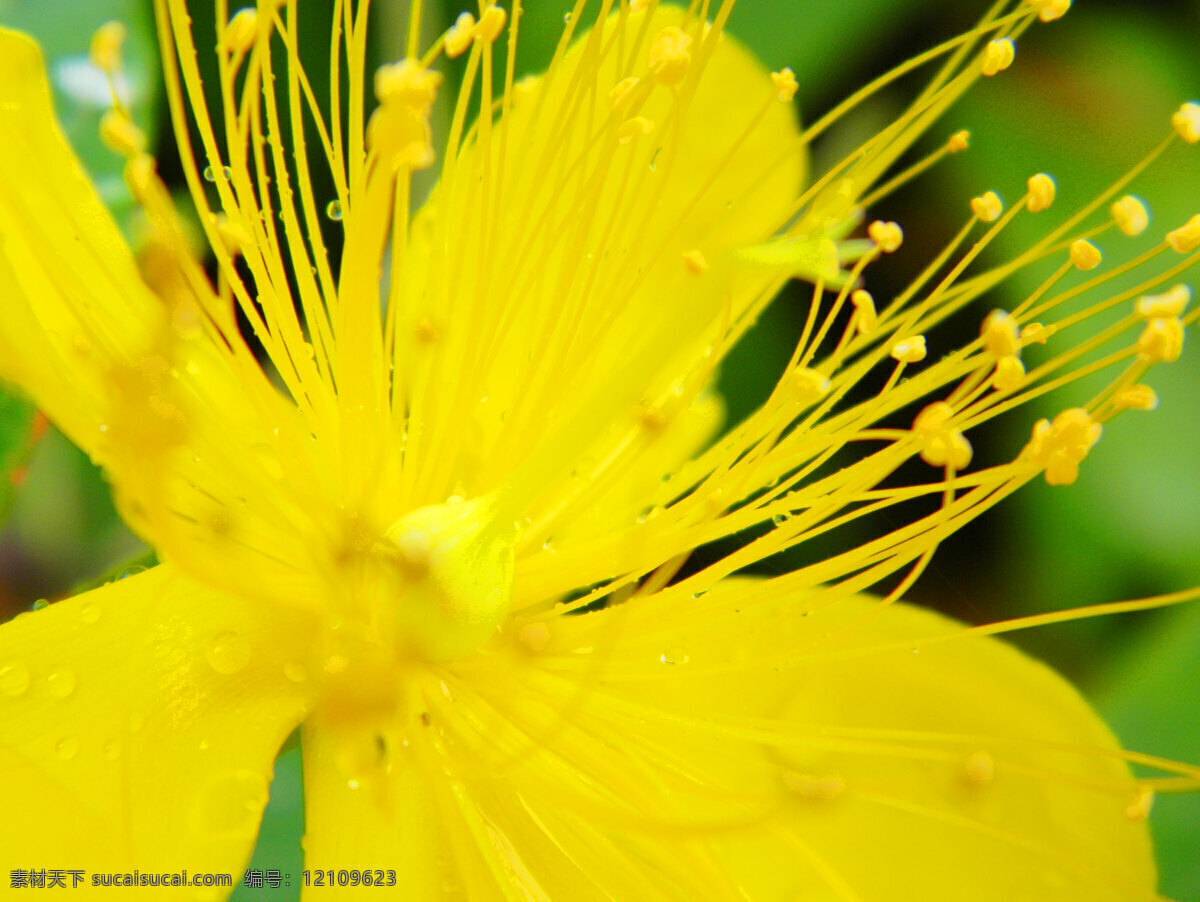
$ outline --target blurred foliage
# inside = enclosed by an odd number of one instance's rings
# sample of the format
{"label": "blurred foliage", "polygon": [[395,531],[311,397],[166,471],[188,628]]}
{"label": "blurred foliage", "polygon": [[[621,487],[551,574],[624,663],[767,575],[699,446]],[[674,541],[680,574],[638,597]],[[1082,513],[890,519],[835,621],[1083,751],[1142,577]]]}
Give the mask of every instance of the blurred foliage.
{"label": "blurred foliage", "polygon": [[[871,291],[885,297],[901,289],[916,263],[930,258],[966,218],[966,199],[990,189],[1015,199],[1032,172],[1049,171],[1059,179],[1059,202],[1040,218],[1020,216],[987,253],[991,264],[1010,258],[1053,221],[1106,187],[1160,139],[1171,111],[1200,85],[1200,1],[1141,3],[1082,2],[1063,23],[1035,28],[1022,42],[1014,69],[980,86],[936,128],[916,157],[962,126],[973,132],[972,148],[880,204],[874,213],[907,226],[906,253],[869,273]],[[1164,401],[1155,413],[1132,413],[1111,424],[1071,490],[1036,484],[948,541],[910,597],[976,622],[1151,594],[1200,584],[1200,432],[1196,412],[1200,389],[1200,356],[1192,346],[1179,363],[1157,368],[1148,379]],[[1195,762],[1200,755],[1200,609],[1188,608],[1133,617],[1093,620],[1012,637],[1073,676],[1099,705],[1127,747]],[[986,4],[939,0],[740,0],[729,29],[774,68],[789,64],[798,75],[800,116],[810,122],[860,85],[917,52],[968,28]],[[0,600],[60,597],[82,580],[99,576],[143,547],[119,524],[102,477],[82,455],[52,430],[30,456],[28,478],[16,489],[0,541]],[[121,161],[99,144],[95,126],[106,102],[83,68],[89,35],[98,24],[116,17],[128,25],[127,73],[134,118],[153,137],[164,120],[149,0],[0,0],[0,22],[32,31],[45,47],[65,129],[119,219],[131,230],[137,225],[119,176]],[[765,397],[792,347],[807,303],[804,290],[788,290],[724,364],[721,384],[734,422]],[[1127,259],[1195,212],[1200,156],[1177,147],[1131,188],[1152,206],[1152,232],[1139,241],[1107,233],[1100,242],[1109,260]],[[1160,799],[1153,818],[1167,896],[1200,900],[1200,798]],[[303,811],[299,754],[294,747],[281,756],[253,867],[299,872]],[[1090,387],[1082,383],[971,435],[982,462],[1011,457],[1026,440],[1033,421],[1079,401]],[[920,79],[881,93],[823,139],[813,151],[818,171],[897,114]],[[519,73],[537,71],[550,59],[571,1],[528,0],[521,22]],[[9,474],[27,455],[31,408],[3,395],[0,411],[0,510],[10,492]],[[970,339],[989,308],[1013,308],[1045,275],[1036,267],[1019,275],[970,315],[930,337],[934,353]],[[376,60],[398,56],[405,24],[404,0],[374,0]],[[328,41],[312,39],[300,47],[310,73],[327,66]],[[320,32],[329,0],[306,0],[303,28]],[[426,0],[431,38],[459,9]],[[298,880],[289,891],[245,890],[234,899],[296,899]],[[212,0],[191,3],[198,28],[210,28]],[[771,563],[780,568],[826,551],[814,546]],[[171,175],[170,141],[163,138],[158,151],[164,173]],[[317,197],[333,194],[326,183],[317,183]]]}

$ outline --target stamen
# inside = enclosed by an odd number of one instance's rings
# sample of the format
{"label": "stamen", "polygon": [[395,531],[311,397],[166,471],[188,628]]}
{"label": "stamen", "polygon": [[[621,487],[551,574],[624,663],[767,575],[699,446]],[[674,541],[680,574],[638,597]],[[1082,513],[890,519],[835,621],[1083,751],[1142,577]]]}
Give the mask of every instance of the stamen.
{"label": "stamen", "polygon": [[1138,198],[1132,195],[1125,195],[1113,204],[1110,211],[1114,220],[1122,232],[1128,236],[1135,237],[1143,233],[1149,225],[1149,212],[1144,203]]}
{"label": "stamen", "polygon": [[890,356],[904,364],[916,363],[924,360],[927,354],[926,340],[924,335],[918,335],[898,341],[891,346]]}
{"label": "stamen", "polygon": [[989,41],[985,48],[982,59],[981,70],[984,76],[991,77],[1010,67],[1015,58],[1015,42],[1010,38],[1006,37]]}
{"label": "stamen", "polygon": [[855,309],[855,326],[858,334],[864,335],[870,332],[875,328],[878,318],[873,298],[867,291],[860,289],[854,291],[850,297],[851,302]]}
{"label": "stamen", "polygon": [[777,96],[780,102],[790,103],[794,98],[799,86],[794,73],[792,69],[786,67],[780,71],[771,73],[771,80],[777,91]]}
{"label": "stamen", "polygon": [[1165,239],[1171,248],[1180,253],[1190,253],[1200,246],[1200,214],[1196,214],[1184,225],[1168,233]]}
{"label": "stamen", "polygon": [[225,29],[224,46],[227,52],[237,57],[244,56],[251,48],[257,39],[258,27],[258,18],[257,11],[253,8],[244,8],[237,11],[229,21]]}
{"label": "stamen", "polygon": [[1049,22],[1062,17],[1070,8],[1073,0],[1027,0],[1029,6],[1036,11],[1041,22]]}
{"label": "stamen", "polygon": [[903,241],[903,232],[900,226],[894,222],[874,221],[867,227],[868,236],[878,247],[881,252],[887,254],[893,253],[899,249]]}
{"label": "stamen", "polygon": [[461,55],[471,44],[474,38],[474,30],[477,22],[471,12],[463,12],[458,17],[456,21],[445,34],[444,45],[447,57],[455,58]]}
{"label": "stamen", "polygon": [[1056,191],[1056,183],[1051,175],[1044,173],[1038,173],[1027,179],[1027,186],[1029,194],[1026,204],[1026,209],[1033,213],[1041,212],[1049,208],[1055,199]]}
{"label": "stamen", "polygon": [[1079,270],[1088,271],[1098,267],[1103,260],[1101,251],[1091,242],[1085,239],[1078,239],[1071,243],[1069,252],[1071,261]]}
{"label": "stamen", "polygon": [[1186,143],[1193,144],[1200,142],[1200,104],[1193,102],[1189,102],[1182,105],[1178,111],[1172,115],[1172,125],[1176,132]]}
{"label": "stamen", "polygon": [[983,195],[972,199],[971,204],[972,213],[982,222],[987,223],[995,222],[1002,214],[1004,209],[1003,203],[998,194],[992,190]]}
{"label": "stamen", "polygon": [[688,72],[691,60],[689,49],[693,39],[679,27],[671,26],[658,31],[651,39],[649,50],[649,67],[656,80],[662,85],[673,86],[681,82]]}
{"label": "stamen", "polygon": [[1102,428],[1084,408],[1072,408],[1059,413],[1053,421],[1042,419],[1035,424],[1031,440],[1021,452],[1020,459],[1032,461],[1044,470],[1046,482],[1051,485],[1071,485],[1077,480],[1079,464],[1098,441],[1102,432]]}
{"label": "stamen", "polygon": [[102,116],[99,131],[102,142],[111,150],[128,159],[132,159],[142,155],[146,145],[146,137],[143,131],[134,124],[122,110],[110,109]]}

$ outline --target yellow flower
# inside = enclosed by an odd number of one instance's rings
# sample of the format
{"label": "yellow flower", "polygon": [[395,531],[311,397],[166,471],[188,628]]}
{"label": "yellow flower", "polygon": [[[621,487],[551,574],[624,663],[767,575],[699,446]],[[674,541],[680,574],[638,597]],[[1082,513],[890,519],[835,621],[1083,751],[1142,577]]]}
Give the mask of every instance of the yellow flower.
{"label": "yellow flower", "polygon": [[[1010,208],[990,190],[971,202],[962,233],[898,299],[871,297],[863,275],[882,255],[903,251],[903,229],[876,221],[851,240],[894,162],[975,79],[1003,72],[1027,26],[1062,16],[1070,2],[1012,3],[929,56],[948,63],[901,117],[817,180],[806,174],[805,147],[851,104],[801,132],[790,105],[796,78],[764,71],[723,29],[731,3],[703,18],[653,2],[601,2],[601,26],[582,34],[569,22],[550,70],[539,79],[493,81],[494,42],[516,46],[519,17],[484,2],[477,18],[464,14],[423,58],[412,22],[408,59],[365,73],[365,6],[339,5],[328,121],[297,58],[296,4],[265,2],[217,24],[222,110],[206,107],[184,0],[156,0],[168,93],[189,184],[218,267],[215,287],[196,260],[141,135],[118,103],[101,127],[154,231],[136,262],[58,132],[37,47],[16,33],[0,36],[0,368],[107,470],[123,516],[165,563],[0,627],[0,846],[13,866],[83,868],[87,874],[240,873],[254,840],[276,751],[300,725],[304,760],[307,868],[360,871],[410,899],[1153,899],[1155,876],[1144,820],[1159,780],[1134,780],[1112,736],[1061,678],[997,640],[898,602],[948,534],[1033,478],[1069,484],[1115,413],[1155,406],[1144,372],[1181,354],[1188,291],[1149,296],[1200,258],[1194,223],[1171,232],[1141,266],[1136,289],[1106,296],[1100,244],[1148,222],[1122,182],[1011,262],[981,270],[976,256],[1011,221],[1051,206],[1055,182],[1041,173]],[[709,386],[719,362],[787,280],[815,282],[805,333],[772,395],[755,414],[713,442],[722,411]],[[974,461],[970,429],[1098,367],[1116,372],[1091,403],[1038,423],[1016,459]],[[941,499],[937,510],[843,553],[769,580],[735,575],[778,552],[913,498]],[[989,314],[976,342],[946,349],[929,330],[1019,270],[1050,258],[1061,265],[1017,310]],[[443,80],[431,67],[440,53],[467,58],[446,141],[437,148],[430,119]],[[328,157],[337,198],[317,199],[308,172],[307,141]],[[754,537],[717,561],[684,569],[691,550],[752,529]],[[439,186],[419,213],[409,216],[412,172],[438,164]],[[111,75],[119,66],[119,30],[98,34],[92,58]],[[1091,314],[1123,303],[1131,312],[1112,329],[1076,338]],[[1195,117],[1185,104],[1166,143],[1195,140]],[[338,263],[323,244],[323,216],[345,230]],[[1082,288],[1103,296],[1082,314],[1060,311]],[[961,132],[901,181],[968,143]],[[917,456],[934,470],[915,481],[899,468]],[[227,889],[190,886],[180,898],[221,898]],[[1138,758],[1195,781],[1194,769]]]}

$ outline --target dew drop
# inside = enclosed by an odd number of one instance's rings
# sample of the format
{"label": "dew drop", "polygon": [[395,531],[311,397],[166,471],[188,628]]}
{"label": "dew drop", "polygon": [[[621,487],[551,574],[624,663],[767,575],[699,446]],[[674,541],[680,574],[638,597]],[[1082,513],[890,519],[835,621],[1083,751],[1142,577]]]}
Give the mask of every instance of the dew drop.
{"label": "dew drop", "polygon": [[569,24],[572,20],[572,12],[566,12],[563,17],[564,24]]}
{"label": "dew drop", "polygon": [[302,664],[298,662],[289,662],[284,665],[283,671],[286,678],[293,683],[302,683],[306,681],[308,677],[308,673],[306,667]]}
{"label": "dew drop", "polygon": [[80,611],[80,619],[85,623],[91,624],[97,622],[101,615],[101,610],[99,606],[91,601],[83,605]]}
{"label": "dew drop", "polygon": [[783,513],[779,513],[772,516],[772,521],[776,526],[780,526],[788,522],[790,519],[789,515]]}
{"label": "dew drop", "polygon": [[28,690],[31,680],[29,668],[21,661],[0,665],[0,692],[11,697],[18,697]]}
{"label": "dew drop", "polygon": [[[216,170],[210,165],[205,167],[203,174],[204,180],[214,184],[217,180]],[[232,169],[226,165],[221,168],[221,176],[224,181],[229,181],[232,177]]]}
{"label": "dew drop", "polygon": [[196,828],[203,836],[252,837],[258,829],[260,818],[268,796],[268,782],[261,774],[245,769],[217,774],[203,786],[197,798],[194,811]]}
{"label": "dew drop", "polygon": [[40,611],[45,609],[51,604],[46,598],[39,598],[32,603],[31,608],[32,611]]}
{"label": "dew drop", "polygon": [[121,753],[121,744],[119,740],[113,739],[105,743],[103,747],[103,755],[106,760],[112,761],[118,758]]}
{"label": "dew drop", "polygon": [[70,696],[75,690],[77,681],[74,673],[71,669],[64,667],[55,667],[47,676],[47,689],[50,695],[56,698],[64,699]]}
{"label": "dew drop", "polygon": [[59,740],[55,747],[56,756],[61,760],[69,760],[75,757],[79,750],[79,741],[76,737],[68,736]]}
{"label": "dew drop", "polygon": [[672,665],[682,665],[687,664],[690,660],[690,655],[687,649],[681,646],[673,646],[664,651],[660,656],[660,661],[665,664]]}
{"label": "dew drop", "polygon": [[343,211],[339,200],[336,199],[329,202],[325,209],[326,216],[331,220],[336,222],[342,220],[343,216]]}
{"label": "dew drop", "polygon": [[207,661],[216,672],[227,675],[236,673],[244,669],[249,662],[251,654],[250,645],[243,635],[229,631],[224,631],[215,635],[205,652]]}

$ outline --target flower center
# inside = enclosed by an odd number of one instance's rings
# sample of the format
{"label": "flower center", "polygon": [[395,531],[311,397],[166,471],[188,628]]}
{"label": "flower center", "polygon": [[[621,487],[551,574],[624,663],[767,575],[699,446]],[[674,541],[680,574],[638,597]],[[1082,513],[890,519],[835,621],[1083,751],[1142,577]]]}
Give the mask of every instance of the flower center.
{"label": "flower center", "polygon": [[512,593],[516,528],[498,523],[487,497],[423,507],[408,513],[391,527],[376,548],[394,564],[400,578],[396,634],[405,651],[429,661],[444,661],[462,658],[479,648],[498,628],[508,611]]}

